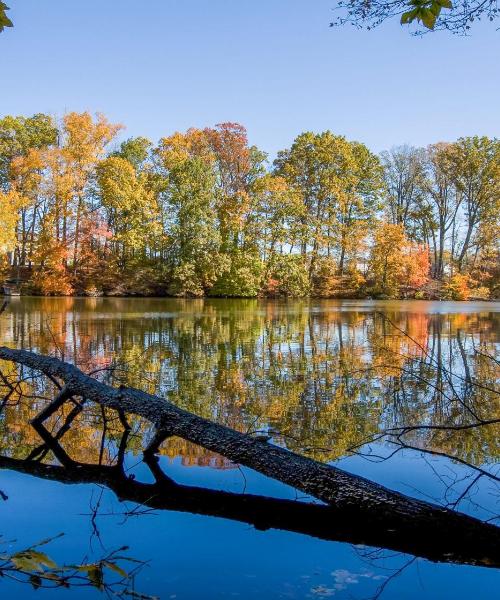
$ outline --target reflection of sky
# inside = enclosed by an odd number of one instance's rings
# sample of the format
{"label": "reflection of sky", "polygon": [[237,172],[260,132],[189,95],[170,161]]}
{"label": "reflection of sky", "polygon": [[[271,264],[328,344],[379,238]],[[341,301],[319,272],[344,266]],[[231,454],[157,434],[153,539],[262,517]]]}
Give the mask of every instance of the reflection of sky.
{"label": "reflection of sky", "polygon": [[[382,553],[377,560],[366,559],[370,549],[320,540],[297,534],[272,530],[263,532],[246,525],[228,520],[167,511],[125,519],[119,514],[134,507],[131,503],[121,503],[107,490],[102,497],[100,512],[104,515],[96,520],[106,551],[125,545],[130,545],[129,556],[152,562],[140,574],[137,581],[137,591],[159,595],[162,600],[172,598],[189,600],[231,598],[268,600],[330,597],[365,600],[370,597],[392,572],[409,560],[404,556],[387,557],[390,553]],[[69,485],[41,480],[10,471],[1,471],[0,487],[10,498],[0,504],[1,531],[4,540],[17,539],[16,549],[64,531],[65,535],[47,547],[48,553],[61,562],[75,562],[90,554],[99,555],[105,552],[95,538],[89,543],[92,529],[88,514],[101,489],[93,485]],[[387,585],[383,598],[394,600],[433,599],[489,599],[491,590],[498,586],[498,572],[480,568],[434,564],[420,559]],[[438,493],[438,487],[425,463],[419,460],[398,459],[375,467],[358,457],[342,461],[343,466],[361,474],[370,474],[382,483],[407,492],[407,484],[431,494]],[[198,467],[184,467],[178,462],[162,458],[164,471],[179,482],[243,492],[243,478],[238,469],[222,471]],[[33,591],[28,587],[0,581],[1,599],[98,598],[100,594],[93,590]],[[245,468],[246,492],[293,498],[296,493]],[[130,456],[129,464],[138,480],[151,480],[142,466],[132,467],[138,460]]]}
{"label": "reflection of sky", "polygon": [[[130,555],[152,563],[138,577],[138,590],[166,599],[207,600],[222,598],[265,599],[333,597],[343,599],[367,600],[394,570],[405,564],[407,557],[397,557],[367,560],[368,550],[279,531],[258,531],[247,525],[224,519],[166,511],[123,520],[119,513],[132,506],[120,504],[111,492],[105,491],[100,512],[115,514],[98,518],[98,525],[107,551],[125,544],[131,546]],[[7,501],[0,501],[0,532],[4,540],[18,539],[17,549],[64,531],[66,535],[46,549],[60,562],[80,562],[92,550],[97,556],[104,552],[95,538],[89,550],[91,527],[88,514],[92,493],[95,500],[100,489],[92,485],[65,485],[7,471],[0,471],[0,489],[10,497]],[[66,299],[24,299],[12,304],[11,311],[2,318],[0,330],[21,344],[48,315],[61,316],[68,328],[68,351],[81,335],[97,331],[90,326],[99,320],[100,343],[116,334],[123,343],[146,339],[150,344],[158,340],[159,333],[173,315],[183,315],[187,320],[215,308],[218,319],[225,319],[229,314],[227,303],[215,301],[189,303],[163,299],[131,300],[114,299],[68,300],[69,311],[60,310]],[[393,600],[433,599],[490,600],[492,590],[498,589],[498,572],[480,568],[433,564],[419,559],[388,585],[382,598]],[[437,457],[423,458],[414,453],[404,452],[385,462],[372,462],[358,456],[342,459],[337,465],[404,493],[426,499],[442,499],[446,484],[467,474],[464,468]],[[246,469],[215,469],[197,466],[185,467],[178,458],[161,457],[162,466],[168,476],[183,484],[279,497],[296,498],[294,490]],[[298,314],[310,305],[317,318],[329,312],[366,312],[378,309],[472,314],[482,310],[486,321],[500,311],[500,303],[350,302],[272,304],[287,314]],[[78,590],[52,592],[35,591],[0,580],[0,598],[13,599],[91,598],[100,596],[95,590]],[[483,479],[471,491],[470,499],[460,503],[460,509],[482,518],[491,517],[485,508],[496,509],[488,484]],[[252,329],[252,316],[265,314],[266,303],[242,303],[241,317],[250,319],[244,326]],[[176,388],[175,366],[166,360],[162,370],[164,393]],[[135,456],[130,456],[127,463],[138,480],[150,481],[151,477]],[[237,348],[237,361],[241,364],[256,347],[242,343]],[[265,368],[260,376],[260,394],[273,388]],[[268,364],[264,335],[259,333],[257,350],[262,353],[262,365]],[[350,330],[356,344],[363,344],[362,332]],[[218,350],[216,338],[205,352]],[[309,353],[309,330],[304,334],[305,346]],[[371,349],[363,347],[364,358],[369,361]],[[321,320],[313,324],[316,331],[321,333]],[[325,337],[318,340],[318,348],[323,349]],[[105,352],[96,342],[95,350]],[[342,325],[343,335],[350,329]],[[493,324],[491,339],[496,335]],[[300,349],[292,342],[292,350]],[[54,328],[63,322],[54,321]]]}

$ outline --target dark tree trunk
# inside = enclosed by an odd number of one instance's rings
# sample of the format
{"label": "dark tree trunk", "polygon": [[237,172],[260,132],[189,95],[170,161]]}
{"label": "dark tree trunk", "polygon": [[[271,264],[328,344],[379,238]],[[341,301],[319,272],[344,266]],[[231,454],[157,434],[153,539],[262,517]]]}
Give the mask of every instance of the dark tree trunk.
{"label": "dark tree trunk", "polygon": [[112,388],[88,376],[72,365],[53,358],[26,351],[0,347],[0,358],[41,372],[49,377],[62,380],[65,386],[54,402],[45,409],[36,420],[40,422],[52,414],[71,396],[78,396],[119,412],[137,415],[147,419],[156,427],[157,435],[146,451],[146,456],[152,456],[163,440],[170,436],[177,436],[220,454],[234,462],[250,468],[302,491],[339,510],[362,515],[375,525],[381,525],[401,536],[421,536],[425,530],[430,540],[437,540],[453,554],[458,538],[463,548],[477,549],[474,561],[483,564],[489,561],[499,564],[500,529],[463,514],[393,491],[364,478],[316,461],[202,418],[179,408],[165,399],[131,388]]}

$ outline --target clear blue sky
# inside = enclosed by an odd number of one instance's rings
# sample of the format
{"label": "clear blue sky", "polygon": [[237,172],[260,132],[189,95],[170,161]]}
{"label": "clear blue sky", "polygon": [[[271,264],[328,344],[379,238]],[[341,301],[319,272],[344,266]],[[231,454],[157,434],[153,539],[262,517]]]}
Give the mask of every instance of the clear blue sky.
{"label": "clear blue sky", "polygon": [[335,0],[6,0],[15,27],[0,34],[1,77],[0,82],[0,115],[45,112],[60,116],[67,110],[99,111],[127,126],[126,136],[144,135],[156,141],[161,136],[193,126],[206,126],[225,121],[239,121],[248,128],[250,141],[271,154],[289,145],[300,131],[328,129],[363,142],[376,151],[401,143],[420,145],[475,134],[500,136],[500,35],[491,24],[480,24],[467,39],[440,32],[415,39],[395,21],[369,33],[351,28],[329,29]]}

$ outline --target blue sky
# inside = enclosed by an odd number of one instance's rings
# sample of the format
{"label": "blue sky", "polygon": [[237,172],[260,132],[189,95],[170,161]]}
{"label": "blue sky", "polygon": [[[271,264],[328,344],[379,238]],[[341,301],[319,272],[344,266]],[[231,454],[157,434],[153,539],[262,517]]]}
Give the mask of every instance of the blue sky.
{"label": "blue sky", "polygon": [[402,142],[418,145],[475,134],[500,136],[500,35],[491,24],[481,24],[466,38],[439,32],[419,38],[413,37],[395,21],[373,31],[329,28],[334,0],[6,0],[15,27],[0,34],[2,74],[0,81],[0,115],[45,112],[59,116],[70,110],[100,111],[128,127],[124,136],[145,135],[155,140],[174,131],[226,121],[239,121],[248,128],[250,141],[271,154],[289,145],[297,134],[305,130],[330,130],[363,142],[376,152]]}

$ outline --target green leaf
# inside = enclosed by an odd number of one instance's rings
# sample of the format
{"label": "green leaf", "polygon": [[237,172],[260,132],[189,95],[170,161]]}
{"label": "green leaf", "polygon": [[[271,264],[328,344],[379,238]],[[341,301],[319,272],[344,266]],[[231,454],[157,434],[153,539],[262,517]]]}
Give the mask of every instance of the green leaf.
{"label": "green leaf", "polygon": [[[417,7],[408,12],[403,14],[401,19],[401,23],[404,24],[413,22],[419,15],[420,11],[420,7]],[[403,18],[404,16],[405,20],[403,22]]]}
{"label": "green leaf", "polygon": [[433,2],[430,7],[429,9],[436,17],[436,19],[439,15],[442,7],[436,2]]}
{"label": "green leaf", "polygon": [[426,27],[429,29],[433,29],[435,25],[436,19],[436,15],[432,13],[430,9],[426,8],[422,8],[419,13],[419,17],[421,21],[424,25]]}
{"label": "green leaf", "polygon": [[0,32],[2,32],[3,31],[5,27],[13,27],[13,24],[11,20],[7,17],[6,12],[10,8],[2,2],[0,2]]}
{"label": "green leaf", "polygon": [[40,563],[40,564],[52,569],[53,569],[57,568],[57,564],[44,553],[38,551],[30,550],[29,553],[32,558]]}
{"label": "green leaf", "polygon": [[95,564],[91,565],[88,565],[86,569],[88,578],[91,584],[95,587],[99,589],[103,589],[103,585],[104,583],[102,567],[100,564]]}
{"label": "green leaf", "polygon": [[39,563],[32,559],[28,556],[22,553],[17,554],[12,556],[11,561],[16,568],[22,571],[29,572],[43,572],[43,568]]}
{"label": "green leaf", "polygon": [[443,8],[452,9],[453,7],[451,0],[437,0],[437,1]]}
{"label": "green leaf", "polygon": [[104,561],[103,564],[109,569],[117,573],[124,578],[128,578],[128,574],[125,570],[120,567],[115,563],[111,561]]}

